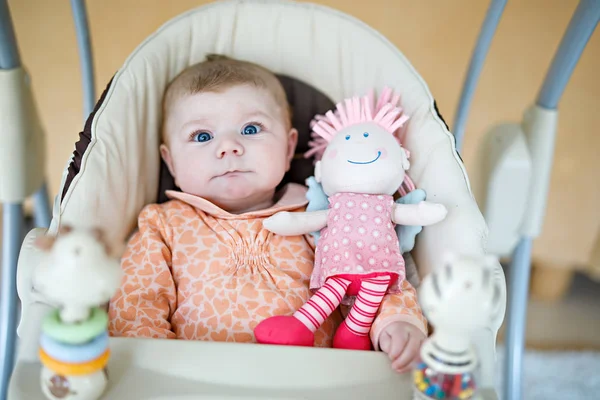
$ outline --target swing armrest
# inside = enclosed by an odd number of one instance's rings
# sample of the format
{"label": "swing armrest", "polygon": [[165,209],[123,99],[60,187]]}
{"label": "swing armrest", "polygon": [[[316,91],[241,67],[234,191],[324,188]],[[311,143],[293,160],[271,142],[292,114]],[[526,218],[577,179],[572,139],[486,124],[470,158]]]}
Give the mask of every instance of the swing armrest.
{"label": "swing armrest", "polygon": [[39,341],[40,328],[42,319],[51,308],[51,304],[38,293],[32,290],[32,279],[34,270],[36,266],[40,261],[42,254],[41,250],[37,249],[34,245],[36,238],[46,234],[46,230],[42,228],[35,228],[28,233],[23,242],[19,256],[17,268],[17,291],[21,304],[21,309],[20,318],[17,330],[17,334],[19,338],[19,346],[18,359],[29,359],[33,360],[37,359],[37,345]]}

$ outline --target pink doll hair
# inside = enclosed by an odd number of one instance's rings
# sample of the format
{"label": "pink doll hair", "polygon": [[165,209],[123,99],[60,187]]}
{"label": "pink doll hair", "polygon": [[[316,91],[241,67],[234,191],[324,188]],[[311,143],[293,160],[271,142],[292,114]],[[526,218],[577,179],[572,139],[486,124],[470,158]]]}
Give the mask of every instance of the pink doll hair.
{"label": "pink doll hair", "polygon": [[[409,117],[402,114],[402,109],[397,105],[399,101],[399,95],[395,95],[390,88],[385,86],[376,104],[373,90],[367,95],[361,98],[355,97],[346,99],[343,105],[340,101],[336,106],[336,111],[329,111],[324,115],[317,115],[311,122],[312,131],[311,135],[312,139],[309,143],[310,150],[304,154],[306,159],[314,155],[315,160],[320,160],[328,144],[335,135],[345,128],[359,123],[374,122],[386,130],[395,137],[401,146],[402,144],[399,131]],[[398,191],[402,197],[415,189],[414,183],[406,173],[405,179]],[[409,151],[404,148],[408,157],[410,157]]]}

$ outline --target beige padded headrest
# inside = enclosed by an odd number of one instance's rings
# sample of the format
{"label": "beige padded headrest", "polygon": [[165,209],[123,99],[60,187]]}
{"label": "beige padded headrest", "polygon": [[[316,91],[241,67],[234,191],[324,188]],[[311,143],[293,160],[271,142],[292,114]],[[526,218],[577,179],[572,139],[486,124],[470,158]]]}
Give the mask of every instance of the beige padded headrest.
{"label": "beige padded headrest", "polygon": [[52,231],[61,223],[97,225],[106,229],[113,240],[123,242],[135,227],[137,216],[142,207],[156,199],[160,160],[158,150],[162,95],[167,84],[183,69],[204,59],[207,53],[218,53],[258,63],[278,73],[294,77],[317,88],[336,102],[348,96],[364,94],[373,87],[379,90],[386,85],[401,94],[401,105],[412,119],[408,121],[405,146],[410,150],[412,166],[409,172],[417,186],[427,191],[429,200],[445,204],[451,210],[445,222],[425,228],[418,237],[414,256],[420,271],[424,272],[440,264],[444,251],[482,253],[487,230],[484,221],[472,197],[464,167],[454,149],[454,139],[434,110],[433,99],[425,83],[398,49],[373,29],[356,19],[327,7],[289,1],[248,1],[234,0],[215,3],[192,10],[168,22],[138,46],[115,76],[92,122],[92,139],[83,157],[79,173],[72,181],[61,204],[55,206]]}

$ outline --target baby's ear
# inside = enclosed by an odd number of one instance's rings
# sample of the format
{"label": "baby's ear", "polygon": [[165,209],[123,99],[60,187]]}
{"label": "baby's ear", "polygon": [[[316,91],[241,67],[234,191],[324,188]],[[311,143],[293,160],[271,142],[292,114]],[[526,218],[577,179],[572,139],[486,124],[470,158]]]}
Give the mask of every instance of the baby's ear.
{"label": "baby's ear", "polygon": [[314,175],[316,182],[321,183],[321,161],[317,161],[315,165],[314,174]]}
{"label": "baby's ear", "polygon": [[172,177],[175,178],[173,164],[171,156],[170,151],[167,145],[163,143],[163,144],[160,145],[160,154],[162,159],[165,163]]}
{"label": "baby's ear", "polygon": [[287,165],[286,172],[290,169],[292,161],[296,151],[296,149],[298,138],[298,131],[294,128],[292,128],[289,132],[288,137],[287,160]]}

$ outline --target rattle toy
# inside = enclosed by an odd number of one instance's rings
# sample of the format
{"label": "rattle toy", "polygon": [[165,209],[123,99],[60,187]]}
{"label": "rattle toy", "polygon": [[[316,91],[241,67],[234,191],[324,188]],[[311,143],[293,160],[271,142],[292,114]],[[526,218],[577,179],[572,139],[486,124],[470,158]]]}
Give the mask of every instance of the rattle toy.
{"label": "rattle toy", "polygon": [[119,286],[122,272],[118,260],[111,256],[101,231],[97,230],[74,229],[70,227],[63,227],[57,237],[45,236],[38,239],[36,245],[46,253],[43,260],[36,268],[33,275],[33,289],[43,295],[55,307],[42,321],[39,354],[42,365],[41,378],[42,393],[49,399],[95,400],[100,398],[106,387],[108,379],[107,366],[110,354],[107,328],[108,324],[108,314],[100,305],[107,303]]}
{"label": "rattle toy", "polygon": [[493,268],[497,260],[491,256],[448,255],[444,266],[424,278],[418,291],[420,304],[426,317],[434,328],[434,333],[424,341],[420,351],[420,359],[413,370],[414,393],[416,399],[431,400],[443,399],[448,400],[463,400],[475,398],[477,388],[474,374],[478,366],[478,356],[470,341],[474,331],[488,325],[489,321],[500,311],[500,288],[493,278]]}

